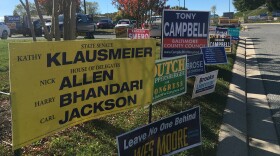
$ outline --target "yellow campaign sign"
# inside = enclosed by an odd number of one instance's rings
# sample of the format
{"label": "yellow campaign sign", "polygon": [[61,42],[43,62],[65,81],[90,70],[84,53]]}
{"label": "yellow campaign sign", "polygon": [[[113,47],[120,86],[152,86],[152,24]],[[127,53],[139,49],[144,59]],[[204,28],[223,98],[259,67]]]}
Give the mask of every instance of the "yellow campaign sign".
{"label": "yellow campaign sign", "polygon": [[227,52],[231,52],[231,47],[225,47],[225,51]]}
{"label": "yellow campaign sign", "polygon": [[116,38],[128,38],[127,28],[128,29],[127,27],[117,27],[116,29],[115,27]]}
{"label": "yellow campaign sign", "polygon": [[11,98],[12,103],[13,145],[14,150],[38,140],[55,132],[80,123],[103,116],[128,110],[147,105],[152,103],[154,78],[155,50],[156,41],[153,39],[145,39],[141,40],[107,40],[48,42],[22,43],[9,43],[10,58]]}

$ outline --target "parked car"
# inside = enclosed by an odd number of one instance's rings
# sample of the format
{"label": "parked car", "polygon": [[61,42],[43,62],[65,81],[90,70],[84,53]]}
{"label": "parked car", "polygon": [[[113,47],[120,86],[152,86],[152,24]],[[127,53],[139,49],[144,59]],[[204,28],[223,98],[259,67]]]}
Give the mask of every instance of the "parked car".
{"label": "parked car", "polygon": [[112,20],[108,19],[101,19],[97,24],[97,28],[100,29],[110,29],[114,28],[115,25],[114,25]]}
{"label": "parked car", "polygon": [[[96,31],[97,25],[84,14],[82,14],[78,13],[77,15],[76,13],[76,31],[77,35],[81,35],[86,36],[90,34],[91,34],[90,36]],[[59,15],[58,20],[59,18],[59,28],[62,36],[63,32],[63,29],[64,15]],[[46,24],[48,31],[50,31],[52,23],[50,20],[50,22],[46,22]]]}
{"label": "parked car", "polygon": [[0,38],[3,39],[7,39],[8,37],[9,35],[10,37],[10,30],[7,25],[3,22],[0,22]]}
{"label": "parked car", "polygon": [[[42,36],[42,31],[41,26],[42,28],[40,20],[36,20],[32,22],[34,30],[35,36],[39,37]],[[22,23],[22,27],[20,28],[19,33],[22,33],[24,37],[28,36],[32,36],[31,31],[29,24]]]}
{"label": "parked car", "polygon": [[162,16],[151,16],[150,18],[145,21],[146,22],[142,24],[142,29],[149,29],[150,31],[150,37],[161,37],[162,35]]}
{"label": "parked car", "polygon": [[84,14],[77,14],[77,32],[78,34],[85,33],[91,33],[95,32],[97,28],[97,24],[90,19]]}
{"label": "parked car", "polygon": [[134,26],[132,22],[128,19],[122,19],[120,20],[119,20],[116,26],[115,27],[115,28],[124,27],[129,28],[133,28]]}
{"label": "parked car", "polygon": [[[27,36],[31,37],[32,36],[31,31],[31,27],[32,25],[34,30],[35,36],[40,37],[43,35],[42,26],[41,20],[40,20],[39,16],[33,16],[29,19],[27,15],[23,15],[21,19],[22,19],[20,23],[16,25],[16,31],[14,28],[14,32],[17,34],[21,34],[25,37]],[[43,20],[47,23],[52,18],[51,16],[47,16],[43,15]],[[30,19],[31,21],[31,22],[29,21]]]}
{"label": "parked car", "polygon": [[118,21],[115,27],[116,38],[125,38],[129,37],[127,35],[127,30],[133,28],[134,28],[133,23],[128,19],[122,19]]}

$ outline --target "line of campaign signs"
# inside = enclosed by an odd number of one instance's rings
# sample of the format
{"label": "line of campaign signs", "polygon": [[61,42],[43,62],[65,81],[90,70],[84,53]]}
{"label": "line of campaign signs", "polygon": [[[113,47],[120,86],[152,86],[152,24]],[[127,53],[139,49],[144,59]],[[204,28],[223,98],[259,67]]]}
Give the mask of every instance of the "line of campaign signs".
{"label": "line of campaign signs", "polygon": [[[238,39],[239,30],[215,28],[215,34],[209,35],[209,23],[210,11],[163,10],[161,55],[163,59],[155,61],[156,40],[149,39],[137,40],[109,40],[50,42],[18,43],[9,43],[10,57],[11,101],[13,101],[12,113],[13,133],[13,150],[20,148],[55,132],[77,124],[104,116],[156,103],[185,94],[187,90],[187,78],[195,77],[192,99],[201,96],[214,92],[216,85],[218,70],[206,73],[205,65],[227,64],[227,49],[231,47],[231,40]],[[117,136],[119,156],[170,155],[201,145],[200,107],[196,107]],[[134,36],[148,36],[139,34]],[[139,33],[144,31],[134,31]],[[149,87],[154,84],[154,88]],[[21,60],[18,58],[27,58]]]}
{"label": "line of campaign signs", "polygon": [[[226,52],[231,52],[231,42],[239,40],[239,28],[222,28],[213,27],[208,28],[209,42],[208,46],[200,47],[200,52],[196,53],[172,57],[172,52],[177,51],[176,46],[174,49],[170,50],[172,39],[178,40],[183,39],[177,37],[171,38],[169,32],[167,37],[163,34],[163,39],[162,43],[164,52],[164,44],[169,44],[170,46],[166,51],[169,58],[156,61],[156,73],[154,87],[153,104],[181,95],[186,94],[186,78],[195,77],[195,81],[193,91],[192,98],[194,98],[214,92],[217,80],[218,70],[213,71],[206,73],[205,69],[205,65],[227,64],[228,61]],[[118,151],[120,156],[127,155],[141,156],[148,155],[170,155],[201,145],[200,107],[197,107],[190,109],[139,128],[133,130],[124,134],[117,136]],[[165,25],[165,22],[171,19],[177,19],[171,15],[174,14],[181,18],[188,16],[189,15],[180,15],[183,13],[188,13],[192,20],[197,22],[194,16],[198,17],[203,14],[203,12],[181,11],[164,11],[163,22],[163,29]],[[195,38],[193,39],[197,39],[196,44],[204,42],[199,39]],[[165,20],[167,16],[168,20]],[[204,19],[200,17],[199,19]]]}

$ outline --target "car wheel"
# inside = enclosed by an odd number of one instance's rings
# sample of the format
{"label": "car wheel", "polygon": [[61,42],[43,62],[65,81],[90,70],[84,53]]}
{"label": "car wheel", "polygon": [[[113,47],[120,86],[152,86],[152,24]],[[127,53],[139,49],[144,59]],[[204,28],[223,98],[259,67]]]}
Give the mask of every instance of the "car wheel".
{"label": "car wheel", "polygon": [[5,29],[2,33],[2,35],[1,39],[7,39],[8,37],[8,33]]}

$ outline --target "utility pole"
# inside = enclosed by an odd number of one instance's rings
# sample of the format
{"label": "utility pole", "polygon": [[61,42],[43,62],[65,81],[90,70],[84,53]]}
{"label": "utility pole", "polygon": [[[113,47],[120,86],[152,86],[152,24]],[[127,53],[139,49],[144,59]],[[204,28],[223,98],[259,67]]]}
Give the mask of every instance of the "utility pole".
{"label": "utility pole", "polygon": [[184,1],[184,10],[185,8],[185,0]]}
{"label": "utility pole", "polygon": [[84,12],[86,15],[86,1],[84,0]]}
{"label": "utility pole", "polygon": [[229,1],[229,13],[230,11],[230,0]]}
{"label": "utility pole", "polygon": [[136,28],[138,28],[139,18],[139,14],[140,10],[139,12],[140,8],[139,10],[140,3],[139,0],[137,0],[138,5],[137,6],[137,11],[136,24]]}

